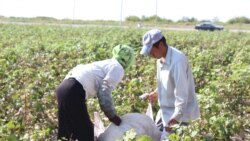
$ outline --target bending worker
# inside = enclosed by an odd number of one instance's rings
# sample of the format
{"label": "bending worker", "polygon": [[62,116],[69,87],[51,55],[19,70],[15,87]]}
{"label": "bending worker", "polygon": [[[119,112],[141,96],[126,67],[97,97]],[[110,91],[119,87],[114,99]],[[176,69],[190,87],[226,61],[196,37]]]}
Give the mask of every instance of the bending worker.
{"label": "bending worker", "polygon": [[81,141],[85,140],[90,141],[94,141],[94,133],[93,124],[90,119],[87,109],[86,100],[97,96],[101,109],[111,122],[119,126],[121,122],[120,118],[117,114],[114,107],[111,92],[118,84],[122,79],[125,73],[125,70],[130,67],[134,59],[134,52],[132,48],[126,45],[119,45],[114,47],[112,52],[113,54],[113,58],[100,61],[93,62],[89,64],[82,64],[78,65],[72,69],[61,83],[56,90],[56,93],[58,105],[58,133],[57,138],[60,140],[76,140]]}

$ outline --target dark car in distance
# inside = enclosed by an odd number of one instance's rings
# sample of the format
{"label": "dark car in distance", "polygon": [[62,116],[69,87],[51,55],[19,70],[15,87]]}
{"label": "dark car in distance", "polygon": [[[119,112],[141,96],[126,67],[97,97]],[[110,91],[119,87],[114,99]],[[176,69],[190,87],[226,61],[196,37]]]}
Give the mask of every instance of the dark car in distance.
{"label": "dark car in distance", "polygon": [[195,25],[195,29],[198,30],[204,30],[213,31],[218,30],[222,30],[225,28],[223,26],[217,25],[213,23],[209,22],[206,22],[202,23]]}

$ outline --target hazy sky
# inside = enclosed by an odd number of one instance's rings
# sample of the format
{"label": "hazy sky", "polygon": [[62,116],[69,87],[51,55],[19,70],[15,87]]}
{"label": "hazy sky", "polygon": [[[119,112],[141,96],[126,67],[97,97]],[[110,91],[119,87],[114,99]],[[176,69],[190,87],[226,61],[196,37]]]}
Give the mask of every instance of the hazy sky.
{"label": "hazy sky", "polygon": [[119,21],[122,16],[123,21],[127,16],[132,16],[132,15],[140,17],[144,15],[145,17],[156,15],[156,14],[162,18],[170,19],[175,21],[183,18],[184,17],[193,17],[199,20],[212,20],[217,17],[221,21],[226,21],[229,19],[239,16],[244,16],[250,19],[250,0],[0,0],[0,15],[8,17],[10,16],[21,17],[30,17],[43,16],[52,17],[60,19],[68,18],[71,19],[96,20],[115,20]]}

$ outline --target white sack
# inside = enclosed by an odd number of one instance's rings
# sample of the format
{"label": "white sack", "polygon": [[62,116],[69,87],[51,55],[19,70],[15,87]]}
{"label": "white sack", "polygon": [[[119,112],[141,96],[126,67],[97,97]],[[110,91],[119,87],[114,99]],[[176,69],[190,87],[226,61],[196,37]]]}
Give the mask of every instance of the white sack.
{"label": "white sack", "polygon": [[101,134],[100,135],[97,140],[100,141],[115,141],[118,139],[122,139],[123,136],[125,132],[129,130],[134,129],[137,135],[147,135],[151,137],[154,141],[159,141],[161,137],[161,133],[157,127],[156,126],[153,120],[148,116],[144,114],[136,113],[129,113],[121,117],[122,121],[123,122],[119,125],[121,126],[117,126],[112,123],[107,127],[105,131]]}

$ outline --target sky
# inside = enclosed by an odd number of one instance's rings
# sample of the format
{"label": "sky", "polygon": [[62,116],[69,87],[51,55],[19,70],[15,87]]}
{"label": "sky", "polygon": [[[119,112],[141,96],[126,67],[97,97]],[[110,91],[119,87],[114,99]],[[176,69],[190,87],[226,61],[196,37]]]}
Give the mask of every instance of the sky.
{"label": "sky", "polygon": [[114,20],[116,21],[125,20],[126,17],[131,16],[137,16],[140,18],[143,16],[149,17],[150,16],[156,15],[162,18],[169,19],[176,21],[181,19],[184,17],[192,18],[193,17],[199,20],[212,20],[217,19],[220,21],[225,22],[231,19],[236,17],[243,16],[250,18],[250,0],[0,0],[0,16],[11,17],[9,16],[20,17],[35,17],[40,16],[51,17],[59,19],[70,19],[93,20]]}

